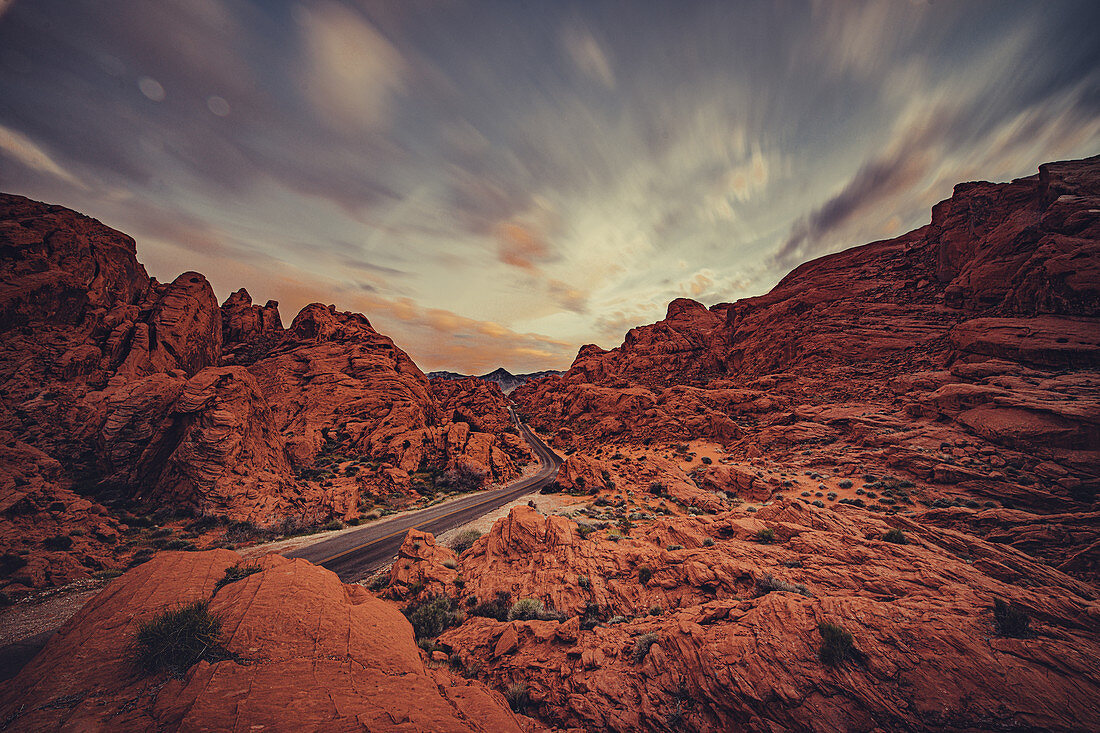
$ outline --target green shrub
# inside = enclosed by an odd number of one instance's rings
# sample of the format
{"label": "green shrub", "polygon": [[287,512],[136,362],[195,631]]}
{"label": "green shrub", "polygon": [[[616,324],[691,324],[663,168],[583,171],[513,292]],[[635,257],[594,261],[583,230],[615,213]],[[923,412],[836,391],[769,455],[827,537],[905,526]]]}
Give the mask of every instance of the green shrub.
{"label": "green shrub", "polygon": [[658,636],[654,633],[647,633],[637,638],[634,648],[633,655],[633,660],[634,664],[639,664],[644,660],[652,646],[658,642]]}
{"label": "green shrub", "polygon": [[322,528],[326,531],[332,531],[344,529],[344,525],[342,521],[335,519],[333,519]]}
{"label": "green shrub", "polygon": [[597,530],[596,526],[585,523],[577,523],[576,533],[582,538],[587,538],[591,534]]}
{"label": "green shrub", "polygon": [[792,583],[779,579],[768,573],[765,573],[757,580],[756,587],[757,596],[761,596],[774,591],[797,593],[805,596],[812,597],[813,593],[803,584]]}
{"label": "green shrub", "polygon": [[839,665],[851,658],[855,658],[857,653],[854,647],[852,635],[839,625],[826,622],[820,622],[818,629],[822,637],[822,643],[819,651],[821,660],[825,663],[831,665]]}
{"label": "green shrub", "polygon": [[708,537],[703,540],[702,546],[707,547],[713,547],[715,544],[715,539]]}
{"label": "green shrub", "polygon": [[638,576],[639,582],[643,585],[647,585],[651,579],[653,574],[652,568],[643,565],[638,568]]}
{"label": "green shrub", "polygon": [[526,598],[520,600],[513,604],[508,613],[507,617],[509,621],[516,620],[529,620],[541,618],[546,613],[546,609],[543,603],[536,599]]}
{"label": "green shrub", "polygon": [[578,576],[578,584],[581,588],[586,589],[590,588],[590,579],[586,576]]}
{"label": "green shrub", "polygon": [[402,610],[413,627],[416,639],[433,639],[456,622],[453,599],[443,596],[429,596],[422,600],[411,603]]}
{"label": "green shrub", "polygon": [[994,619],[998,634],[1002,636],[1022,638],[1029,636],[1030,619],[1027,611],[1019,605],[1007,603],[1002,598],[995,598],[993,610]]}
{"label": "green shrub", "polygon": [[249,565],[243,566],[239,564],[226,568],[222,578],[217,581],[214,591],[215,593],[224,586],[240,580],[254,573],[260,572],[261,568],[255,565]]}
{"label": "green shrub", "polygon": [[480,531],[473,529],[465,529],[457,533],[450,543],[450,548],[459,555],[472,547],[473,545],[482,535]]}
{"label": "green shrub", "polygon": [[507,621],[511,605],[511,597],[510,593],[503,591],[498,591],[493,600],[474,604],[470,610],[470,615],[491,618],[501,621]]}
{"label": "green shrub", "polygon": [[908,539],[904,532],[896,528],[892,528],[883,534],[882,540],[892,543],[902,545],[908,544]]}
{"label": "green shrub", "polygon": [[217,641],[222,621],[209,612],[209,600],[200,600],[162,613],[140,625],[136,636],[138,664],[148,673],[166,671],[176,674],[181,674],[200,660],[216,661],[225,657],[225,653]]}
{"label": "green shrub", "polygon": [[775,531],[771,527],[759,530],[755,538],[762,543],[769,544],[775,541]]}

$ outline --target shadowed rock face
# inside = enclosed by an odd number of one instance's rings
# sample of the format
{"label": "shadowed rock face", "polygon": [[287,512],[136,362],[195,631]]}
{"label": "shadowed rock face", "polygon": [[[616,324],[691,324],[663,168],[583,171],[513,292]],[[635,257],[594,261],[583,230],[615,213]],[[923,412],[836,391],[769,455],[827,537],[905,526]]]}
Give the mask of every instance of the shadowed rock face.
{"label": "shadowed rock face", "polygon": [[[1005,184],[960,183],[952,197],[933,208],[931,223],[897,238],[826,256],[795,268],[769,294],[706,308],[684,298],[671,303],[665,320],[631,330],[622,345],[609,351],[585,346],[566,374],[523,385],[512,396],[533,424],[555,431],[560,447],[593,448],[610,441],[637,444],[706,438],[747,459],[763,456],[809,467],[827,465],[862,473],[891,473],[939,492],[1039,513],[1087,511],[1094,506],[1100,477],[1100,159],[1042,165],[1038,175]],[[738,488],[711,476],[711,489]]]}
{"label": "shadowed rock face", "polygon": [[[466,463],[488,481],[507,480],[532,456],[517,435],[503,434],[510,421],[500,390],[490,398],[469,386],[447,390],[443,407],[424,374],[392,340],[374,330],[365,316],[310,304],[284,330],[276,302],[257,307],[242,288],[220,305],[204,275],[188,271],[166,285],[149,278],[136,257],[135,241],[86,216],[16,196],[0,195],[0,429],[14,451],[31,451],[53,468],[30,480],[13,465],[0,466],[0,491],[12,509],[0,517],[0,553],[34,550],[36,558],[11,576],[36,586],[69,580],[111,564],[112,548],[84,549],[83,560],[39,546],[42,540],[77,529],[84,512],[49,512],[48,506],[84,506],[84,497],[135,500],[146,511],[163,507],[268,526],[290,518],[302,524],[357,515],[360,507],[381,500],[400,505],[413,495],[412,482]],[[105,525],[95,531],[111,539],[118,531]],[[75,547],[96,544],[81,538]],[[43,527],[20,533],[15,527]]]}
{"label": "shadowed rock face", "polygon": [[[0,716],[16,729],[211,730],[371,730],[519,732],[523,729],[500,693],[443,669],[428,669],[422,661],[410,625],[401,613],[358,586],[344,586],[333,573],[300,560],[287,560],[273,554],[254,563],[263,570],[215,590],[226,569],[243,560],[235,552],[217,550],[203,553],[166,553],[114,581],[56,634],[38,656],[0,692]],[[168,609],[210,598],[210,612],[223,621],[219,641],[231,658],[213,662],[201,661],[176,680],[163,673],[147,676],[134,666],[135,636],[141,623]]]}

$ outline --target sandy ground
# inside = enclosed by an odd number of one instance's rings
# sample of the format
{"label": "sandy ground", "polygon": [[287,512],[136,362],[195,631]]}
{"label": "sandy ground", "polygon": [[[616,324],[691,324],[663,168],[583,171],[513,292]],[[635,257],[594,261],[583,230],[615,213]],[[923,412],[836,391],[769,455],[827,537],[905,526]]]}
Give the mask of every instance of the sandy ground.
{"label": "sandy ground", "polygon": [[56,629],[75,614],[88,601],[107,585],[108,580],[89,580],[75,581],[67,585],[43,590],[27,597],[0,612],[0,646],[5,646],[40,633]]}

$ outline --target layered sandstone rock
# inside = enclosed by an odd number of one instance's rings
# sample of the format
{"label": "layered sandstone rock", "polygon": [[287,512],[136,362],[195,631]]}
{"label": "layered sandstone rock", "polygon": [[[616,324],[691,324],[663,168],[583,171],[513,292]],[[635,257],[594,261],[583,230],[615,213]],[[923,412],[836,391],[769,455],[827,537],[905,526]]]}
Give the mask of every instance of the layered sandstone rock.
{"label": "layered sandstone rock", "polygon": [[[18,729],[209,730],[305,729],[309,730],[523,731],[500,693],[442,670],[427,669],[414,640],[411,626],[400,613],[359,586],[344,586],[334,574],[305,562],[270,555],[257,562],[262,571],[216,589],[226,569],[243,561],[236,553],[220,550],[202,553],[166,553],[119,578],[57,632],[43,651],[0,692],[0,716]],[[163,611],[201,599],[210,599],[209,611],[223,622],[219,640],[227,659],[199,662],[178,679],[162,673],[149,677],[134,665],[135,635],[140,624]]]}
{"label": "layered sandstone rock", "polygon": [[[498,621],[474,616],[439,639],[494,685],[524,680],[537,717],[558,727],[609,730],[871,730],[966,730],[1016,726],[1065,731],[1090,729],[1100,723],[1093,700],[1100,691],[1100,676],[1091,661],[1099,651],[1095,636],[1100,627],[1100,594],[1093,588],[999,544],[899,517],[885,521],[852,508],[818,509],[786,502],[755,513],[661,520],[613,543],[595,533],[583,539],[568,518],[542,517],[525,507],[517,508],[459,560],[467,591],[488,599],[500,592],[539,599],[566,613],[567,621]],[[820,621],[839,624],[854,636],[855,654],[834,667],[818,658]],[[1030,615],[1031,631],[1024,639],[998,635],[992,612],[996,597],[1018,604]],[[883,542],[885,531],[903,529],[909,544]],[[771,544],[755,540],[762,527],[775,532]]]}
{"label": "layered sandstone rock", "polygon": [[[1039,513],[1090,511],[1100,488],[1100,297],[1100,256],[1100,158],[1043,165],[1038,175],[1005,184],[964,184],[933,210],[931,224],[902,236],[829,255],[799,266],[766,295],[706,308],[682,299],[672,303],[664,321],[633,329],[621,346],[609,351],[585,346],[568,372],[524,385],[512,394],[522,412],[566,449],[593,449],[605,444],[664,445],[704,438],[743,458],[769,457],[797,473],[842,467],[855,473],[888,474],[915,485],[923,502],[976,500]],[[752,488],[714,468],[691,479],[711,490],[742,490],[746,498],[766,499],[779,488]]]}
{"label": "layered sandstone rock", "polygon": [[[192,513],[266,526],[300,525],[356,516],[378,501],[401,506],[449,484],[438,477],[463,469],[462,489],[513,478],[532,457],[524,441],[512,429],[503,396],[495,386],[462,383],[435,391],[410,358],[363,316],[316,304],[308,305],[284,331],[276,302],[259,307],[240,289],[219,306],[211,286],[201,274],[187,271],[166,285],[149,278],[137,260],[134,240],[75,212],[13,196],[0,196],[0,429],[57,462],[36,494],[76,506],[74,492],[141,512]],[[87,573],[103,560],[109,565],[126,562],[128,553],[107,546],[86,562],[46,552],[54,570],[33,572],[34,585]],[[0,516],[0,535],[14,538],[29,518],[10,509]],[[61,535],[80,528],[61,522]]]}

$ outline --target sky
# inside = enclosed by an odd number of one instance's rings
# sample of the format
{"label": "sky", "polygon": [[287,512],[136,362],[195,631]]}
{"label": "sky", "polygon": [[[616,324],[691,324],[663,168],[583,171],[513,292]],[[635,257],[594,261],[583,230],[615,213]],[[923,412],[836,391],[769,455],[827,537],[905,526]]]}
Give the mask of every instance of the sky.
{"label": "sky", "polygon": [[1100,154],[1100,2],[951,2],[807,0],[676,2],[393,0],[0,0],[0,190],[75,208],[135,237],[140,261],[162,282],[191,269],[207,275],[220,299],[245,286],[256,302],[277,299],[286,325],[303,305],[316,301],[363,313],[423,368],[478,373],[502,366],[514,372],[568,367],[581,344],[618,345],[629,327],[660,320],[670,299],[688,296],[709,305],[767,292],[790,268],[820,255],[903,233],[928,222],[930,208],[964,180],[1006,180],[1033,174],[1042,162]]}

